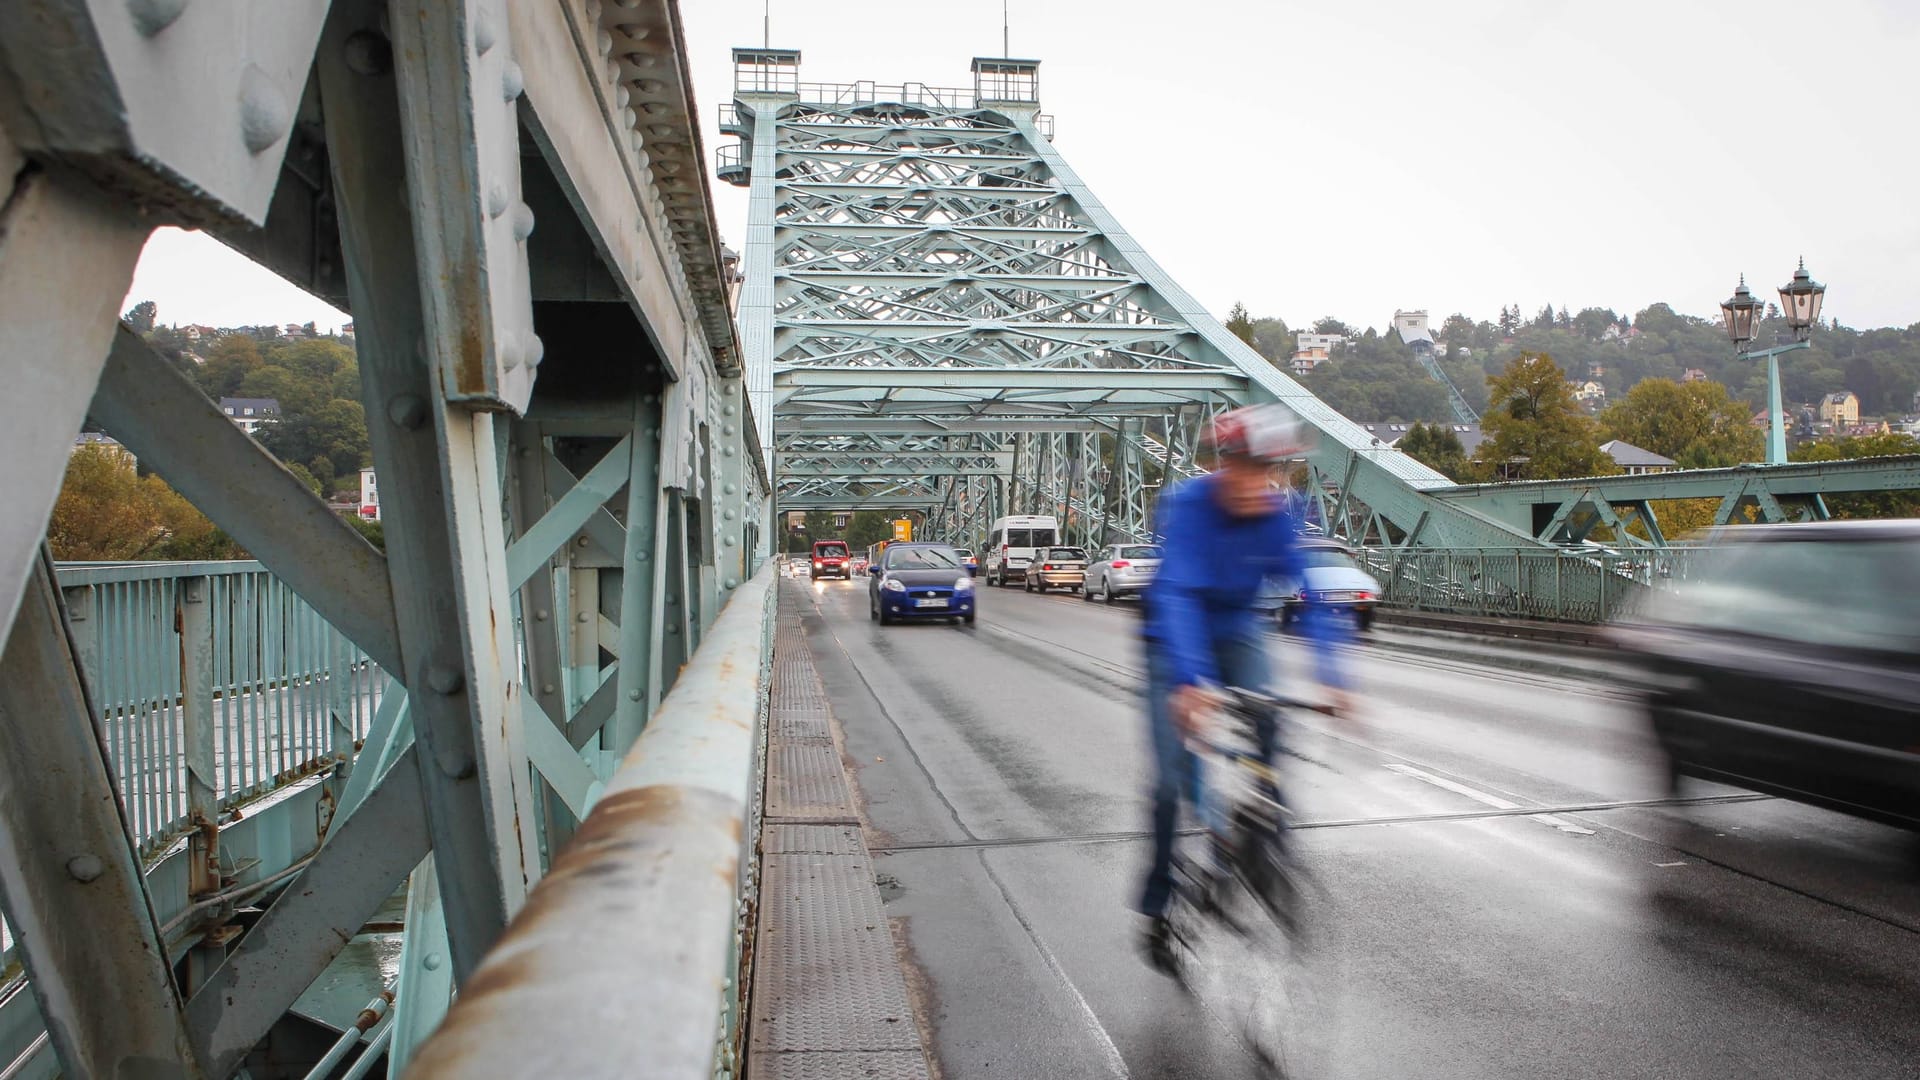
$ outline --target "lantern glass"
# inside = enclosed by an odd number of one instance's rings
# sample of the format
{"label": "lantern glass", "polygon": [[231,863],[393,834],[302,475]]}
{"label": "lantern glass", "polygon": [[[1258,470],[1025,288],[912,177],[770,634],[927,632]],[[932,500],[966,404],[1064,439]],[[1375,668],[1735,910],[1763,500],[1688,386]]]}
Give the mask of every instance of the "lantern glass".
{"label": "lantern glass", "polygon": [[1741,345],[1755,338],[1755,326],[1760,317],[1761,303],[1750,291],[1742,279],[1734,295],[1721,305],[1724,321],[1728,334],[1735,345]]}
{"label": "lantern glass", "polygon": [[1791,281],[1779,289],[1781,309],[1789,326],[1799,340],[1807,340],[1812,326],[1818,321],[1824,297],[1825,286],[1811,279],[1802,261]]}

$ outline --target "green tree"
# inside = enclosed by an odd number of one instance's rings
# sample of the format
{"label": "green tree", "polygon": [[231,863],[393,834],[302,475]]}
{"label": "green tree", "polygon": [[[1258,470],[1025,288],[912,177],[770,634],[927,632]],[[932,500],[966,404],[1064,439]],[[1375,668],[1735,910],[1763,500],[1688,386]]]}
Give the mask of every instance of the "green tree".
{"label": "green tree", "polygon": [[1284,321],[1278,318],[1264,317],[1253,320],[1253,345],[1260,354],[1272,363],[1281,364],[1290,358],[1295,350],[1295,335]]}
{"label": "green tree", "polygon": [[137,304],[122,318],[135,333],[143,336],[151,332],[155,327],[157,316],[157,305],[152,300],[143,300]]}
{"label": "green tree", "polygon": [[1232,306],[1224,327],[1249,346],[1254,345],[1254,325],[1251,317],[1243,303],[1237,302]]}
{"label": "green tree", "polygon": [[1582,412],[1560,367],[1549,354],[1523,353],[1499,375],[1488,377],[1490,408],[1481,420],[1485,439],[1476,451],[1475,460],[1483,473],[1497,478],[1534,480],[1610,474],[1617,471],[1608,457],[1597,448],[1601,441],[1596,423]]}
{"label": "green tree", "polygon": [[1428,425],[1415,422],[1397,444],[1396,448],[1437,471],[1458,482],[1472,476],[1472,466],[1457,435],[1447,424]]}
{"label": "green tree", "polygon": [[[283,411],[278,423],[262,426],[259,430],[260,443],[283,461],[301,461],[332,490],[333,479],[356,474],[368,461],[369,447],[363,408],[359,402],[333,398],[314,412]],[[323,459],[330,468],[320,466]]]}
{"label": "green tree", "polygon": [[804,528],[808,544],[818,541],[837,538],[839,532],[835,524],[835,516],[831,511],[817,509],[807,511],[804,517]]}
{"label": "green tree", "polygon": [[[1789,450],[1789,459],[1798,462],[1830,461],[1902,455],[1920,454],[1920,439],[1905,434],[1875,434],[1800,445]],[[1833,517],[1847,519],[1920,517],[1920,491],[1894,491],[1825,495],[1823,499]]]}
{"label": "green tree", "polygon": [[1687,468],[1721,467],[1761,460],[1764,440],[1760,431],[1749,424],[1750,413],[1745,404],[1732,399],[1723,385],[1708,380],[1684,384],[1657,377],[1641,380],[1598,418],[1605,438],[1619,439],[1674,459]]}
{"label": "green tree", "polygon": [[846,528],[845,538],[852,549],[860,551],[892,536],[891,519],[884,513],[874,510],[861,510],[853,513]]}
{"label": "green tree", "polygon": [[239,333],[228,333],[221,336],[207,352],[205,362],[198,371],[201,387],[208,397],[217,401],[221,397],[234,396],[245,379],[265,364],[257,343],[251,336]]}

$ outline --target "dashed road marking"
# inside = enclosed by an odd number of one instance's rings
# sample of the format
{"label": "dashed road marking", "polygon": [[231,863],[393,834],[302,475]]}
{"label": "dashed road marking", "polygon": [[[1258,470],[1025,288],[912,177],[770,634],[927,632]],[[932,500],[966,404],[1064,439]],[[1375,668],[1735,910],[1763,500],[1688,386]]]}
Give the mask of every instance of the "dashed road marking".
{"label": "dashed road marking", "polygon": [[[1388,763],[1384,767],[1399,774],[1413,778],[1495,808],[1505,810],[1525,809],[1520,804],[1404,764]],[[1572,835],[1595,835],[1593,831],[1552,814],[1528,815],[1533,819]]]}

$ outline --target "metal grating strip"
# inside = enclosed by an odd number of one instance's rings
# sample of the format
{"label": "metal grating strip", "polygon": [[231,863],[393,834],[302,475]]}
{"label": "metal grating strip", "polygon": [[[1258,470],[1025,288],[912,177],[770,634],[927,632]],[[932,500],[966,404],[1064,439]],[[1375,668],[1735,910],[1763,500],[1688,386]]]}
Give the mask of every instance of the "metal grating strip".
{"label": "metal grating strip", "polygon": [[764,860],[762,911],[757,951],[761,974],[753,996],[751,1046],[756,1051],[918,1050],[919,1038],[868,856],[863,853],[848,855],[767,855]]}
{"label": "metal grating strip", "polygon": [[837,750],[831,743],[776,741],[768,749],[767,796],[765,814],[770,821],[796,820],[858,822]]}
{"label": "metal grating strip", "polygon": [[923,1055],[916,1051],[851,1052],[774,1052],[759,1054],[751,1059],[747,1080],[892,1080],[926,1080],[930,1075]]}
{"label": "metal grating strip", "polygon": [[784,824],[768,826],[763,832],[762,843],[764,855],[806,854],[851,855],[866,853],[858,827],[835,825]]}

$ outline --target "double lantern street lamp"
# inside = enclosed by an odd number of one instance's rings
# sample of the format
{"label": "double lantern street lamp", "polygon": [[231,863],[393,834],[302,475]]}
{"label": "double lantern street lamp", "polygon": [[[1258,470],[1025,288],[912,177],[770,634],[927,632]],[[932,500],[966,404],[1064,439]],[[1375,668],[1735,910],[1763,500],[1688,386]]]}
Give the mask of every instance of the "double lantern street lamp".
{"label": "double lantern street lamp", "polygon": [[1742,277],[1733,297],[1721,305],[1725,324],[1740,359],[1767,361],[1769,392],[1769,433],[1766,460],[1768,464],[1784,464],[1787,460],[1783,411],[1777,358],[1782,354],[1810,346],[1811,329],[1819,317],[1826,286],[1812,280],[1802,260],[1791,281],[1779,288],[1780,308],[1794,338],[1792,342],[1757,350],[1746,348],[1755,339],[1765,303],[1751,293]]}

